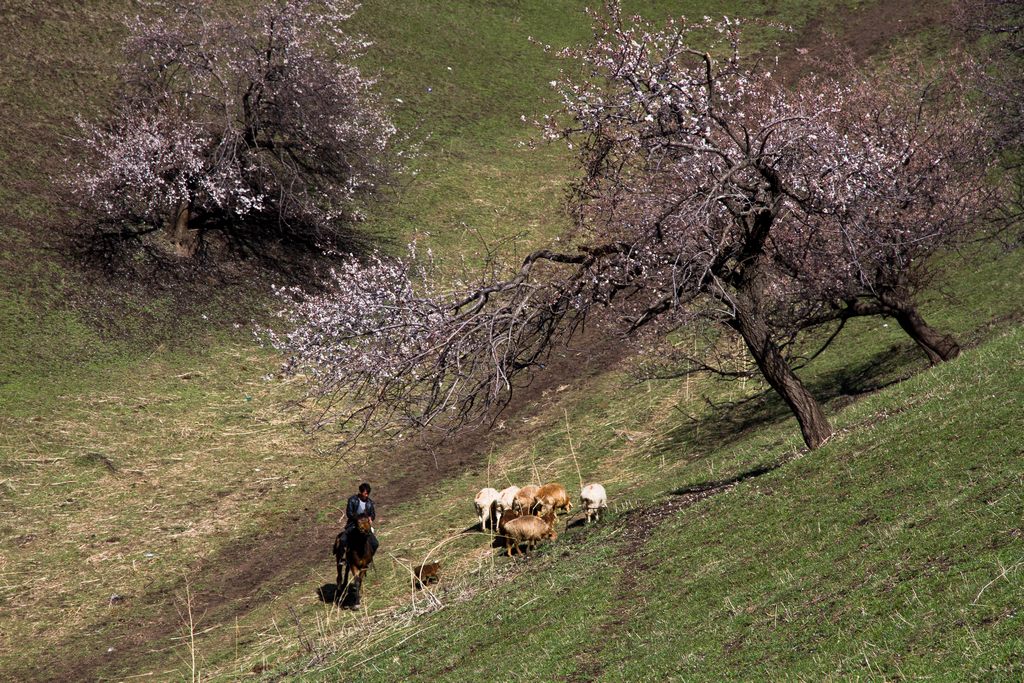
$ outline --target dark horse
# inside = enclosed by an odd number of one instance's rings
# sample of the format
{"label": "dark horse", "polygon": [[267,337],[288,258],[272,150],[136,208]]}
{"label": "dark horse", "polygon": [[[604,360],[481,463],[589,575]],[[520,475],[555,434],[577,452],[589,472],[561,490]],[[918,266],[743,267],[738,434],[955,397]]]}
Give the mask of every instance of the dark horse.
{"label": "dark horse", "polygon": [[[357,609],[359,605],[361,582],[373,560],[374,550],[371,544],[372,521],[368,515],[360,515],[354,528],[348,531],[346,548],[343,556],[340,552],[341,533],[335,540],[333,552],[336,557],[338,573],[337,580],[336,601],[351,609]],[[349,586],[348,573],[352,573],[352,582]]]}

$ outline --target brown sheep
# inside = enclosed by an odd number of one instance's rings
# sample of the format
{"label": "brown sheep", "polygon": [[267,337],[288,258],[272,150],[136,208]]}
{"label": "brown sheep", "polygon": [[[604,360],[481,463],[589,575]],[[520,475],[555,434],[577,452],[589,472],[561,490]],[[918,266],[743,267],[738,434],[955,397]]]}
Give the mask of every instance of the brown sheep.
{"label": "brown sheep", "polygon": [[511,558],[513,547],[519,554],[523,554],[520,545],[525,542],[527,546],[527,553],[536,547],[538,542],[546,539],[553,540],[557,539],[557,533],[552,524],[534,515],[525,515],[506,522],[503,534],[505,540],[506,552]]}
{"label": "brown sheep", "polygon": [[422,589],[425,584],[436,584],[439,580],[439,573],[440,563],[435,561],[430,563],[423,563],[415,568],[413,581],[415,589]]}
{"label": "brown sheep", "polygon": [[572,508],[572,504],[567,490],[563,485],[556,483],[549,483],[541,487],[536,494],[536,501],[532,510],[541,515],[549,511],[564,510],[568,513]]}
{"label": "brown sheep", "polygon": [[508,523],[525,515],[520,511],[511,509],[499,518],[497,534],[496,535],[499,542],[507,542],[508,539],[505,537],[506,527]]}
{"label": "brown sheep", "polygon": [[498,535],[503,535],[507,524],[509,522],[520,517],[524,516],[524,513],[514,510],[509,510],[500,517],[498,525]]}
{"label": "brown sheep", "polygon": [[541,487],[532,484],[521,488],[516,494],[512,507],[513,510],[525,513],[529,513],[535,504],[536,500],[536,495]]}
{"label": "brown sheep", "polygon": [[556,520],[556,516],[554,512],[549,510],[549,511],[540,516],[544,521],[554,528],[554,524]]}

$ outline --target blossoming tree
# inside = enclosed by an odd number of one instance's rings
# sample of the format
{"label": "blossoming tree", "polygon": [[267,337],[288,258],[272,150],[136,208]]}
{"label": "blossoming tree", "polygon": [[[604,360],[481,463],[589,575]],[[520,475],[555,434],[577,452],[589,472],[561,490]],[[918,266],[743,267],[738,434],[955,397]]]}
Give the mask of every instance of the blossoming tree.
{"label": "blossoming tree", "polygon": [[934,364],[954,357],[960,352],[956,340],[928,325],[918,310],[916,299],[940,271],[933,255],[942,250],[955,250],[980,237],[985,230],[984,215],[998,203],[999,188],[988,176],[995,159],[991,137],[970,102],[970,61],[936,75],[899,61],[890,64],[883,79],[850,78],[842,94],[842,103],[804,160],[820,165],[812,188],[799,187],[793,198],[805,216],[774,257],[798,285],[801,299],[818,303],[819,310],[796,322],[799,329],[814,326],[831,317],[844,321],[854,316],[879,315],[893,318]]}
{"label": "blossoming tree", "polygon": [[[763,377],[793,411],[808,447],[821,446],[833,432],[822,407],[792,369],[788,353],[801,332],[856,315],[905,315],[911,335],[929,329],[913,304],[928,255],[964,236],[983,197],[981,136],[959,91],[948,87],[931,105],[929,87],[876,86],[866,78],[810,80],[791,90],[740,56],[738,26],[732,21],[673,21],[660,30],[638,18],[625,21],[614,3],[595,16],[595,38],[588,48],[561,53],[580,67],[580,74],[558,80],[565,111],[546,120],[550,137],[567,139],[578,150],[582,172],[574,187],[575,227],[566,250],[538,249],[506,275],[441,287],[438,280],[413,261],[378,258],[336,274],[335,293],[313,296],[292,292],[295,331],[275,341],[292,355],[293,367],[311,370],[323,418],[361,430],[389,425],[459,424],[509,399],[517,376],[542,362],[546,352],[589,320],[634,337],[656,339],[682,326],[711,323],[739,336]],[[929,336],[925,342],[940,360],[956,353]]]}
{"label": "blossoming tree", "polygon": [[182,3],[146,2],[147,15],[130,20],[119,93],[109,118],[99,125],[83,122],[81,142],[91,154],[90,162],[77,168],[74,182],[85,206],[105,223],[134,236],[164,229],[180,256],[193,255],[209,230],[221,230],[233,236],[250,238],[261,231],[313,241],[329,238],[359,216],[359,200],[374,191],[386,173],[385,152],[394,130],[380,103],[373,79],[363,75],[354,63],[368,45],[341,30],[353,7],[349,0],[275,0],[261,4],[245,17],[218,15],[213,0],[193,0]]}

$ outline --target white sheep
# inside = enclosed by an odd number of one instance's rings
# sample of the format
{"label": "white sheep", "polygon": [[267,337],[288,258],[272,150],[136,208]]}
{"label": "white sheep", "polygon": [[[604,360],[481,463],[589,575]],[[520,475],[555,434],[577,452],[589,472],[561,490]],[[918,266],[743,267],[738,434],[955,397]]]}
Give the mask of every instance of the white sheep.
{"label": "white sheep", "polygon": [[495,510],[499,496],[499,492],[495,489],[490,487],[485,487],[478,492],[474,500],[474,504],[478,515],[481,531],[485,528],[485,523],[487,519],[494,520]]}
{"label": "white sheep", "polygon": [[511,511],[517,494],[520,490],[520,487],[513,485],[500,491],[496,506],[497,510],[497,520],[499,524],[502,517],[505,513]]}
{"label": "white sheep", "polygon": [[601,484],[596,483],[592,483],[583,487],[581,494],[581,505],[586,515],[587,523],[591,523],[591,517],[595,516],[595,521],[599,521],[601,509],[608,507],[607,496],[605,489]]}

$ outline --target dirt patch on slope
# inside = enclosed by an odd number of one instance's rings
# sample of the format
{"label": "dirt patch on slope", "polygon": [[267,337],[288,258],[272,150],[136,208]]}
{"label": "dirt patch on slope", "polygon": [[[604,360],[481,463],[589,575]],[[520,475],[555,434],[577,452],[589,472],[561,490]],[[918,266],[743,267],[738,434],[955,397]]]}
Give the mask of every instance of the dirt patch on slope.
{"label": "dirt patch on slope", "polygon": [[835,50],[846,51],[856,62],[864,62],[880,55],[900,39],[912,35],[923,35],[932,30],[948,25],[950,7],[947,1],[931,0],[910,3],[884,0],[864,4],[858,7],[814,18],[784,45],[779,56],[777,71],[790,84],[812,73],[822,64],[834,63],[837,59],[846,59],[844,55]]}

